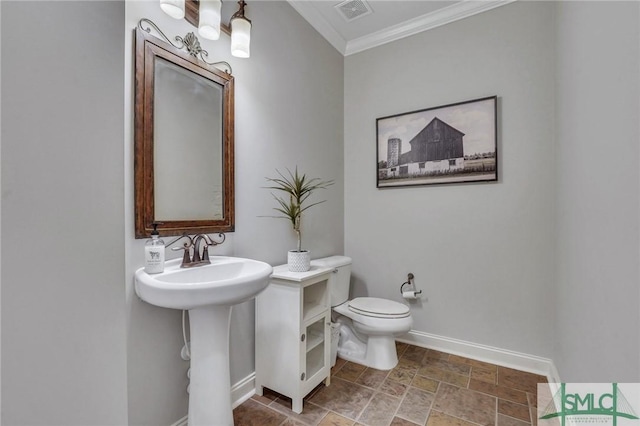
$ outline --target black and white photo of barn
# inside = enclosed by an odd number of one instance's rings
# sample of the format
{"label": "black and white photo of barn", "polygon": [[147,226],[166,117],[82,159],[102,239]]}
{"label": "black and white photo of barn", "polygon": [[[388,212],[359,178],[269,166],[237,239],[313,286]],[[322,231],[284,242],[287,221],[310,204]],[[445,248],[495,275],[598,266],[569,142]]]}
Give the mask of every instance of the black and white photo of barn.
{"label": "black and white photo of barn", "polygon": [[497,181],[496,97],[492,97],[383,118],[377,120],[378,144],[378,157],[377,170],[378,187],[478,181]]}

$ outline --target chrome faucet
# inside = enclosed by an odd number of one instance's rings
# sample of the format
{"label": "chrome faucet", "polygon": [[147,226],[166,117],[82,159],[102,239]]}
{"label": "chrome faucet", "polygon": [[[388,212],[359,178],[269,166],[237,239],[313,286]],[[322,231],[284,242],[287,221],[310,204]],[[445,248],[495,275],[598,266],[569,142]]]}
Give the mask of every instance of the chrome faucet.
{"label": "chrome faucet", "polygon": [[[191,237],[185,233],[181,236],[170,242],[167,246],[171,245],[183,238],[187,238],[189,242],[184,242],[183,247],[175,247],[171,249],[175,251],[183,249],[183,259],[180,268],[187,268],[205,265],[211,263],[208,252],[209,246],[214,246],[222,244],[226,238],[225,234],[219,232],[218,236],[221,237],[221,241],[214,241],[208,234],[197,234],[193,237]],[[201,253],[200,247],[203,240],[205,245],[202,249],[202,256]],[[193,248],[193,253],[191,256],[191,248]]]}

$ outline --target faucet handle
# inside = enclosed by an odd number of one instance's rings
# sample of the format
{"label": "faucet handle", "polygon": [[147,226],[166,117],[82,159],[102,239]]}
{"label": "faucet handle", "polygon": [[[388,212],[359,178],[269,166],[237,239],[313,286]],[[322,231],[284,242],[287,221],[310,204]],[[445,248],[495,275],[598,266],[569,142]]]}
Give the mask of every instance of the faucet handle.
{"label": "faucet handle", "polygon": [[191,263],[189,245],[186,243],[184,243],[183,248],[184,251],[183,256],[182,267]]}
{"label": "faucet handle", "polygon": [[210,263],[210,261],[208,251],[208,244],[205,244],[204,248],[203,249],[202,259],[201,259],[203,262]]}
{"label": "faucet handle", "polygon": [[190,249],[191,245],[190,244],[185,242],[182,247],[176,247],[172,248],[172,251],[184,250],[182,262],[180,266],[181,268],[188,267],[191,263],[190,253]]}

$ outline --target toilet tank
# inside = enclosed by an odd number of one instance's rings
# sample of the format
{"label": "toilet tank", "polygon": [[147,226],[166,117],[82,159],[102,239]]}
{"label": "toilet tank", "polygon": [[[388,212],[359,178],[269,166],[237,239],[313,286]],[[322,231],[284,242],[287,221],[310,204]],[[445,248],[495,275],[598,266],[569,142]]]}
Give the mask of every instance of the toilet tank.
{"label": "toilet tank", "polygon": [[331,306],[333,307],[341,304],[347,301],[349,297],[350,283],[350,279],[352,259],[345,256],[332,256],[314,260],[311,261],[311,265],[321,267],[333,268],[334,270],[329,279],[329,288],[331,299]]}

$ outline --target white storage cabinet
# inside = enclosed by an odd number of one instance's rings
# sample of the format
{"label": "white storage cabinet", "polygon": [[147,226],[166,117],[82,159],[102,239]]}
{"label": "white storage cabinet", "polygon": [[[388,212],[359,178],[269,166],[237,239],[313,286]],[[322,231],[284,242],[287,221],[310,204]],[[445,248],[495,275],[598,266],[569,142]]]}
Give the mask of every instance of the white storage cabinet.
{"label": "white storage cabinet", "polygon": [[330,385],[330,348],[331,344],[330,329],[331,315],[329,289],[329,278],[332,272],[331,268],[312,267],[309,272],[290,272],[286,264],[274,268],[269,285],[256,299],[256,371],[255,378],[257,395],[262,395],[265,387],[292,398],[292,410],[297,413],[301,413],[303,408],[303,398],[324,380],[326,385]]}

